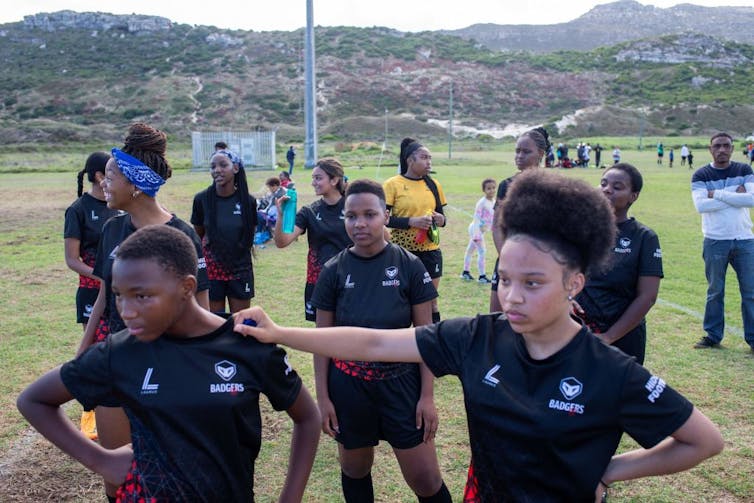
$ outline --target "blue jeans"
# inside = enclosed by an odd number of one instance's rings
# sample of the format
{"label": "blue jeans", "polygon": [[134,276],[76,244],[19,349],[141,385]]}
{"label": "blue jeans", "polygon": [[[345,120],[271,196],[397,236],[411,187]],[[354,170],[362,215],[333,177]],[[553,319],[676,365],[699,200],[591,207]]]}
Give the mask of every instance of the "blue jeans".
{"label": "blue jeans", "polygon": [[708,283],[708,287],[703,325],[708,337],[716,343],[720,343],[724,335],[724,299],[726,274],[728,263],[732,266],[737,275],[741,297],[741,307],[743,320],[745,340],[750,346],[754,346],[754,239],[746,240],[714,240],[705,238],[703,244],[703,257],[705,264],[705,273]]}

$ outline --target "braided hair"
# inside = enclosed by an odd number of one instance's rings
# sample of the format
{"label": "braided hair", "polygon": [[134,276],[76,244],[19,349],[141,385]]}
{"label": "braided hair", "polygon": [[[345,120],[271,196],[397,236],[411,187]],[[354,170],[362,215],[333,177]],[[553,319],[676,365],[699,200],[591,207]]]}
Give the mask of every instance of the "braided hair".
{"label": "braided hair", "polygon": [[95,183],[96,179],[95,177],[97,172],[105,173],[105,167],[110,157],[110,155],[104,152],[95,152],[90,154],[85,163],[85,167],[77,173],[77,194],[80,198],[83,194],[83,178],[86,173],[87,178],[90,183]]}
{"label": "braided hair", "polygon": [[521,137],[528,137],[532,139],[537,147],[546,154],[549,150],[551,146],[549,139],[549,135],[545,128],[540,126],[533,129],[527,131],[522,134]]}
{"label": "braided hair", "polygon": [[144,123],[135,123],[130,126],[124,144],[122,151],[140,160],[161,177],[165,180],[169,179],[172,173],[172,170],[165,157],[167,144],[167,137],[165,133]]}

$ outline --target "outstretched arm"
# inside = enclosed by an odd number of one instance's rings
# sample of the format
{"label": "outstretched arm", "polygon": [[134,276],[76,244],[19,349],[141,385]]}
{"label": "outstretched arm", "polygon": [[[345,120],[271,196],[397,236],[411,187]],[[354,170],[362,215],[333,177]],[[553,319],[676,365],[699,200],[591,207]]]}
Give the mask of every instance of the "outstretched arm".
{"label": "outstretched arm", "polygon": [[615,481],[628,480],[642,477],[674,473],[692,468],[705,459],[713,456],[721,452],[724,446],[723,438],[715,425],[705,416],[698,409],[694,408],[691,415],[682,426],[669,437],[650,449],[638,449],[613,457],[601,479],[608,485]]}
{"label": "outstretched arm", "polygon": [[[372,361],[422,362],[415,338],[415,328],[388,330],[371,329],[356,327],[332,327],[325,330],[306,328],[282,327],[275,324],[260,307],[256,306],[240,311],[234,315],[235,331],[244,335],[252,336],[263,342],[277,343],[308,352],[342,359]],[[244,319],[252,319],[258,326],[250,326],[242,324]]]}
{"label": "outstretched arm", "polygon": [[73,398],[63,383],[60,374],[59,367],[44,375],[23,391],[17,400],[17,407],[21,413],[37,431],[64,452],[75,459],[88,469],[103,476],[110,483],[119,485],[123,482],[130,467],[133,454],[130,445],[114,450],[108,450],[91,441],[80,431],[73,424],[66,416],[60,406]]}
{"label": "outstretched arm", "polygon": [[302,501],[304,492],[313,464],[320,436],[320,417],[317,407],[307,389],[302,386],[297,398],[287,412],[294,423],[291,441],[288,469],[284,485],[279,499],[280,503],[297,502]]}

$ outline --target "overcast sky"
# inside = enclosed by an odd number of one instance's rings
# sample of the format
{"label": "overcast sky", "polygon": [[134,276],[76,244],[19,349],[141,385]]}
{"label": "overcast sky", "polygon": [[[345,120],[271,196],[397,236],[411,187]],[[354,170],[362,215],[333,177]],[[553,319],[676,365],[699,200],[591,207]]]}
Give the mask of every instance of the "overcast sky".
{"label": "overcast sky", "polygon": [[[462,28],[477,23],[514,24],[551,24],[570,21],[582,15],[601,2],[592,0],[325,0],[314,0],[314,25],[333,26],[385,26],[404,31],[415,31]],[[211,25],[223,28],[263,31],[274,30],[293,30],[303,27],[306,21],[306,0],[22,0],[4,0],[0,13],[0,23],[21,21],[25,15],[66,10],[129,14],[133,13],[163,16],[175,22],[200,25]],[[709,6],[737,5],[752,7],[752,0],[688,0],[684,2],[669,0],[641,1],[642,4],[666,8],[681,3]]]}

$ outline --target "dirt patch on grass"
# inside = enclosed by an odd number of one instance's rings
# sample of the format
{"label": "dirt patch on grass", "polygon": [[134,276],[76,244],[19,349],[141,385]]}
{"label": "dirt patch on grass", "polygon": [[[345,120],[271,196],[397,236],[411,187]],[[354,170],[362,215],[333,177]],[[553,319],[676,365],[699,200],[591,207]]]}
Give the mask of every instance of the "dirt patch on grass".
{"label": "dirt patch on grass", "polygon": [[73,460],[32,430],[27,430],[10,448],[0,462],[0,485],[3,489],[2,502],[7,503],[22,503],[47,501],[64,502],[104,501],[104,492],[100,479]]}

